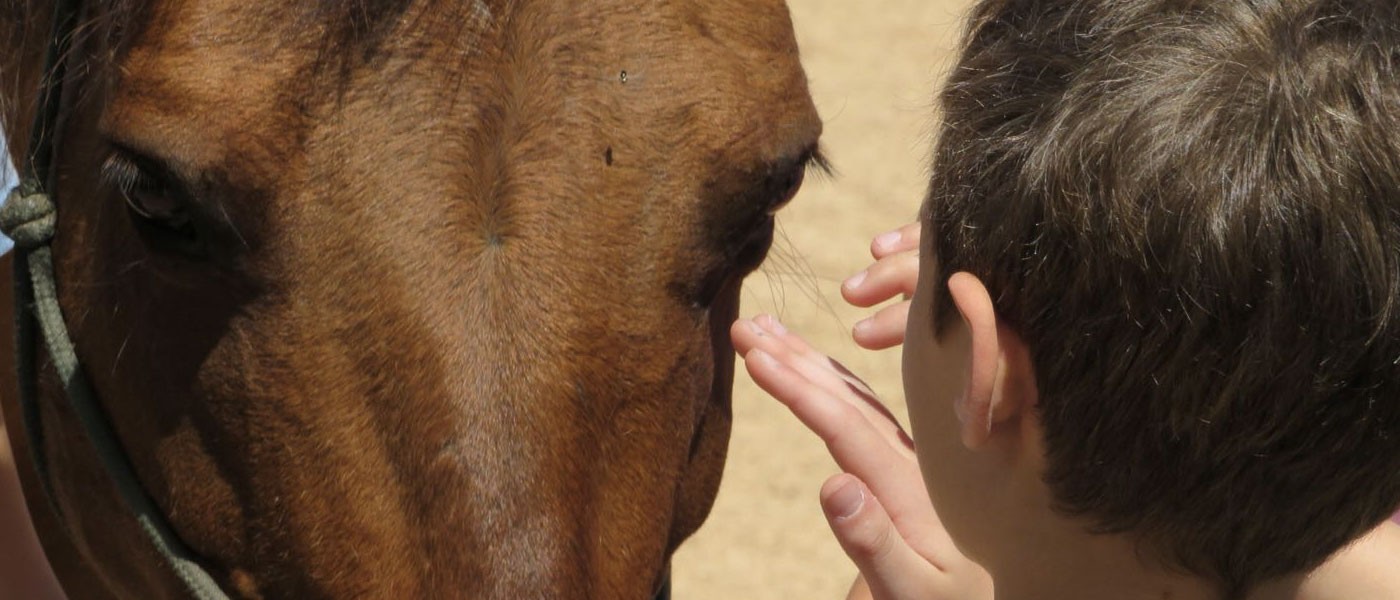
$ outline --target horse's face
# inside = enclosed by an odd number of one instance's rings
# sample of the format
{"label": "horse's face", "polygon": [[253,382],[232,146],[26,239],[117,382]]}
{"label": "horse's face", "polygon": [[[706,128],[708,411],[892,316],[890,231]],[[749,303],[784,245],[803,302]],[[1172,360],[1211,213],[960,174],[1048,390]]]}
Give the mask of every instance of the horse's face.
{"label": "horse's face", "polygon": [[[224,0],[87,1],[91,24],[67,89],[69,117],[60,138],[57,257],[61,300],[82,361],[152,497],[230,591],[272,597],[643,597],[658,583],[670,553],[704,519],[714,496],[727,443],[732,362],[724,333],[737,308],[739,279],[761,261],[771,238],[771,212],[793,195],[820,133],[782,0],[624,1]],[[102,486],[68,413],[50,409],[44,413],[59,500],[79,547],[117,589],[145,598],[164,584],[144,552],[131,552],[130,523]],[[6,114],[14,142],[28,125],[28,96]],[[32,45],[19,79],[36,84]]]}

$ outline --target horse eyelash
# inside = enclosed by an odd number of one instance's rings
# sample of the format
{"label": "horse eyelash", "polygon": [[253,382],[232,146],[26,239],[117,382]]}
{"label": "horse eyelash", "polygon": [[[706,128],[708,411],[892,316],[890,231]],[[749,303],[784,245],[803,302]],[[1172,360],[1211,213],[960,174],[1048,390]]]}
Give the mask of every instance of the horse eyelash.
{"label": "horse eyelash", "polygon": [[822,146],[818,145],[809,150],[804,156],[802,160],[802,165],[809,175],[814,174],[830,179],[836,177],[836,172],[834,166],[827,156]]}
{"label": "horse eyelash", "polygon": [[109,184],[115,186],[122,193],[128,195],[139,189],[150,187],[153,183],[152,179],[141,168],[131,161],[117,154],[112,154],[104,162],[100,170],[102,179]]}

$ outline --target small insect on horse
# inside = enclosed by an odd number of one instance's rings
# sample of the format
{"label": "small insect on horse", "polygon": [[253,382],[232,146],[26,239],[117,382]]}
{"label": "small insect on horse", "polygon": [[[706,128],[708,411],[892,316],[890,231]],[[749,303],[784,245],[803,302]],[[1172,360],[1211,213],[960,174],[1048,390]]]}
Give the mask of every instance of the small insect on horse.
{"label": "small insect on horse", "polygon": [[[0,0],[0,89],[9,144],[32,182],[11,200],[30,212],[10,219],[24,247],[12,266],[21,283],[0,309],[21,308],[19,353],[3,344],[3,398],[19,452],[41,467],[23,473],[40,532],[72,597],[180,598],[206,583],[233,598],[647,598],[664,585],[670,553],[705,519],[716,491],[728,436],[732,360],[725,330],[735,316],[740,279],[762,260],[772,239],[772,213],[796,192],[820,132],[782,0],[103,0]],[[44,258],[51,255],[57,302],[46,302]],[[55,227],[44,226],[44,198],[58,207]],[[19,397],[33,398],[37,411],[21,416]],[[124,467],[136,490],[117,484]],[[73,366],[59,339],[71,338]]]}

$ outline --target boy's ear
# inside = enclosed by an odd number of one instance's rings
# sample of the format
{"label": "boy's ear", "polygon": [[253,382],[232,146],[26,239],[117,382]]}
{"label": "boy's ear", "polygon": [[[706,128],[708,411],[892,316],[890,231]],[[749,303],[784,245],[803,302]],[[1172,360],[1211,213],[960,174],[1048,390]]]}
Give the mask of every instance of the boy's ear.
{"label": "boy's ear", "polygon": [[948,283],[951,298],[963,320],[970,340],[966,385],[954,407],[961,424],[961,438],[967,447],[975,449],[986,443],[997,425],[1019,418],[1037,400],[1033,369],[1029,359],[1029,349],[1017,334],[1000,322],[986,287],[977,277],[964,271],[952,276]]}

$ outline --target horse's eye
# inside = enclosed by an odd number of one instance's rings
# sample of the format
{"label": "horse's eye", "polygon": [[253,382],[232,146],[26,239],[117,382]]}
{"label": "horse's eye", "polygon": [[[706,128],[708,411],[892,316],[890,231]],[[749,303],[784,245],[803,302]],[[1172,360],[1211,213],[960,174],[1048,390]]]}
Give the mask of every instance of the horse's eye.
{"label": "horse's eye", "polygon": [[775,198],[776,202],[770,207],[770,212],[776,212],[794,199],[804,184],[807,167],[805,164],[799,164],[780,178],[776,188],[781,190]]}
{"label": "horse's eye", "polygon": [[677,287],[696,308],[708,308],[720,292],[735,278],[742,278],[756,269],[765,259],[773,242],[776,213],[796,197],[803,185],[808,169],[815,168],[820,172],[829,172],[829,166],[819,150],[814,147],[799,155],[763,164],[742,173],[721,179],[709,190],[714,199],[701,204],[712,208],[707,216],[704,231],[714,253],[713,259],[694,271],[699,277]]}
{"label": "horse's eye", "polygon": [[116,186],[126,205],[134,226],[145,242],[154,250],[177,253],[194,258],[203,258],[207,252],[202,237],[190,214],[190,203],[188,197],[163,169],[140,164],[125,157],[114,155],[103,167],[103,176]]}

